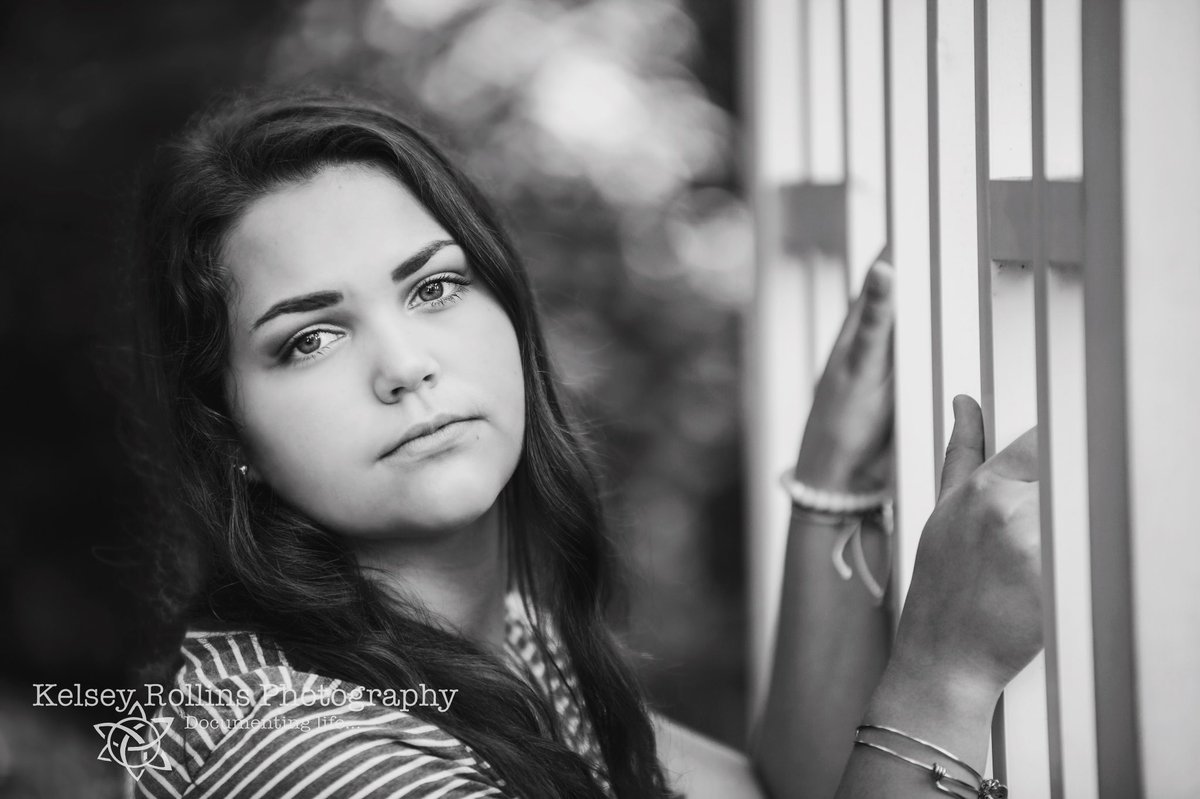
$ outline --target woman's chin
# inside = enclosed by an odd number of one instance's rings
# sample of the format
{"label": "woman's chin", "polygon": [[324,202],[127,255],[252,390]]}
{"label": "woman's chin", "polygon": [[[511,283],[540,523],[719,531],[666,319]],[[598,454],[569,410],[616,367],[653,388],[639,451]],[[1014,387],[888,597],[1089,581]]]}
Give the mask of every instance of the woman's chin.
{"label": "woman's chin", "polygon": [[491,526],[498,493],[486,492],[464,496],[461,492],[453,497],[428,496],[421,501],[408,501],[400,504],[390,514],[386,508],[373,519],[344,527],[348,535],[360,538],[429,540],[452,535],[476,527]]}
{"label": "woman's chin", "polygon": [[497,500],[511,474],[508,464],[490,460],[461,458],[435,469],[425,469],[400,479],[378,471],[355,482],[317,481],[316,485],[291,492],[306,499],[295,503],[297,507],[324,527],[352,539],[426,539],[448,535],[482,524],[493,526],[494,520],[484,518],[497,506]]}

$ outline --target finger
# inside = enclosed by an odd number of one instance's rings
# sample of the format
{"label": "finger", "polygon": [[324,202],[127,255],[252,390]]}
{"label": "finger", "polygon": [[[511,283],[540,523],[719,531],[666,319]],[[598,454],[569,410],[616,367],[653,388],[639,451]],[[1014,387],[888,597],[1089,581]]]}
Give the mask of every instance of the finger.
{"label": "finger", "polygon": [[848,351],[856,335],[865,298],[861,291],[850,303],[830,355],[830,362],[835,361],[840,354]]}
{"label": "finger", "polygon": [[[854,339],[858,326],[866,296],[865,283],[863,288],[850,304],[832,351],[834,355],[847,350]],[[886,245],[876,258],[874,263],[885,261],[890,264],[890,248]]]}
{"label": "finger", "polygon": [[868,272],[859,299],[858,322],[849,345],[848,360],[851,370],[858,373],[873,374],[890,372],[892,356],[891,348],[894,318],[893,289],[895,276],[894,269],[887,261],[877,260]]}
{"label": "finger", "polygon": [[1038,481],[1039,475],[1038,442],[1037,427],[1035,426],[1024,433],[1002,450],[994,455],[983,467],[991,473],[1003,478],[1027,482]]}
{"label": "finger", "polygon": [[961,484],[984,463],[984,430],[982,412],[977,403],[971,398],[965,395],[959,395],[954,398],[952,405],[954,412],[954,425],[949,441],[943,467],[939,497]]}

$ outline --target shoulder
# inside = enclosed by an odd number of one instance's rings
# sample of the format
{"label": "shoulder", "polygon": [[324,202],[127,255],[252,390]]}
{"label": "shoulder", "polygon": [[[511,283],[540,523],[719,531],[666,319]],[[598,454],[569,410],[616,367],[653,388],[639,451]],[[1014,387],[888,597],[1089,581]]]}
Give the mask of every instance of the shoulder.
{"label": "shoulder", "polygon": [[158,760],[143,770],[135,789],[136,797],[183,797],[265,796],[290,798],[403,796],[460,799],[503,795],[503,782],[462,742],[408,712],[401,697],[293,668],[282,651],[251,632],[211,633],[189,633],[181,648],[185,663],[169,686],[164,686],[157,713],[165,728]]}

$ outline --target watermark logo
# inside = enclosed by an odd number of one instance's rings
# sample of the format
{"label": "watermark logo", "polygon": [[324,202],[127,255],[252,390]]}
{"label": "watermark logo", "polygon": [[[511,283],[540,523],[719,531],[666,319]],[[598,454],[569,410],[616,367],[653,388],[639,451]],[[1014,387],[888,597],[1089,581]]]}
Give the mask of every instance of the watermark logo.
{"label": "watermark logo", "polygon": [[[33,707],[108,708],[121,717],[119,721],[92,725],[105,742],[97,760],[118,764],[139,782],[146,770],[171,771],[170,749],[163,753],[163,739],[176,717],[182,720],[175,728],[177,742],[192,729],[217,730],[223,735],[237,729],[278,729],[291,726],[306,732],[312,727],[339,726],[378,705],[406,712],[415,706],[448,713],[459,689],[436,689],[423,683],[414,688],[384,689],[349,686],[339,683],[314,689],[263,683],[254,687],[243,683],[235,689],[178,681],[172,686],[148,683],[139,688],[87,688],[81,684],[35,683]],[[329,707],[330,713],[322,716],[311,711]],[[147,715],[146,707],[157,714],[152,718]]]}
{"label": "watermark logo", "polygon": [[161,748],[163,736],[170,726],[172,719],[158,717],[149,719],[141,702],[133,702],[129,709],[130,715],[116,722],[106,722],[93,725],[96,731],[106,742],[97,760],[116,763],[124,767],[134,780],[140,780],[145,769],[170,770],[170,766]]}

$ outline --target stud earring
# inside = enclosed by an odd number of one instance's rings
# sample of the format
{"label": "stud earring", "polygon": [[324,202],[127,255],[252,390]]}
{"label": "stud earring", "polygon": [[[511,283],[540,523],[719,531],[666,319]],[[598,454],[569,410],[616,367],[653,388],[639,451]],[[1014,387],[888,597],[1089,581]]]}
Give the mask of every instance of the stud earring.
{"label": "stud earring", "polygon": [[237,470],[241,473],[243,477],[248,477],[248,466],[244,464],[237,466]]}

